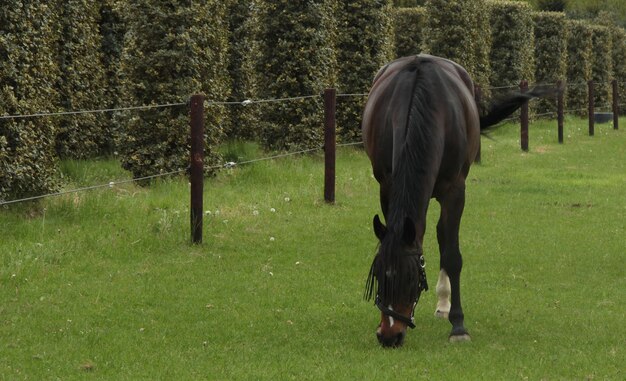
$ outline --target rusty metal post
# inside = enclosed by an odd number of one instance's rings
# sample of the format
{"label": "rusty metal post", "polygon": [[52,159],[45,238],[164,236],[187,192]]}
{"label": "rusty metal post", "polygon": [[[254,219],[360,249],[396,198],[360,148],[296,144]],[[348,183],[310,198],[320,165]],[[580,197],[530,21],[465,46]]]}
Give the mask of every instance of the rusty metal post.
{"label": "rusty metal post", "polygon": [[190,123],[191,131],[190,179],[191,187],[191,200],[190,211],[191,233],[192,243],[197,244],[202,243],[203,218],[203,198],[204,144],[204,95],[192,95],[190,105],[190,113],[191,119]]}
{"label": "rusty metal post", "polygon": [[[474,91],[475,101],[480,114],[482,114],[482,109],[481,105],[482,99],[482,91],[480,85],[479,85],[475,83],[474,86]],[[478,150],[474,161],[477,163],[481,163],[481,135],[479,134],[478,146]]]}
{"label": "rusty metal post", "polygon": [[618,130],[619,128],[619,97],[618,84],[617,80],[614,79],[612,82],[612,102],[613,122],[613,126],[614,130]]}
{"label": "rusty metal post", "polygon": [[324,198],[327,203],[335,203],[335,174],[336,152],[336,89],[326,89],[324,92],[324,134],[325,138],[324,142],[325,162],[325,173],[324,194]]}
{"label": "rusty metal post", "polygon": [[[528,100],[521,106],[520,117],[521,128],[520,135],[520,139],[521,149],[527,152],[529,149],[529,134],[528,130],[529,126],[529,111]],[[528,91],[528,83],[525,79],[520,82],[520,92],[524,93]]]}
{"label": "rusty metal post", "polygon": [[556,85],[559,90],[557,93],[557,113],[558,135],[558,143],[562,144],[564,140],[563,134],[564,120],[564,92],[562,86],[563,84],[561,80],[559,80]]}
{"label": "rusty metal post", "polygon": [[595,130],[594,119],[595,109],[594,105],[595,89],[593,81],[588,81],[588,109],[589,131],[589,136],[594,136]]}

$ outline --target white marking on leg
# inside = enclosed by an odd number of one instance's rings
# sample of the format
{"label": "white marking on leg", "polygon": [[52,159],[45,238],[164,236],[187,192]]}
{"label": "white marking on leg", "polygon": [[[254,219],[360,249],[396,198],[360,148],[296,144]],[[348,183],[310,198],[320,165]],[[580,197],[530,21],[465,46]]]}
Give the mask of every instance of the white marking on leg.
{"label": "white marking on leg", "polygon": [[447,318],[450,310],[450,299],[451,289],[449,277],[444,269],[441,269],[439,275],[436,288],[436,292],[438,300],[437,307],[435,312],[435,316],[441,318]]}
{"label": "white marking on leg", "polygon": [[[388,316],[390,327],[391,329],[395,323],[395,321],[393,317],[389,316]],[[389,305],[388,308],[391,311],[393,311],[393,309],[391,305]]]}

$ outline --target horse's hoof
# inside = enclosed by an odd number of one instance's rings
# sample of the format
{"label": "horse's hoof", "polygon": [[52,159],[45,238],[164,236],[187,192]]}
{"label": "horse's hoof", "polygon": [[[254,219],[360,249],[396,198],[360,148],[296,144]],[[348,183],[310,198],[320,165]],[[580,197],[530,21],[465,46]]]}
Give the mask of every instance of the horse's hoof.
{"label": "horse's hoof", "polygon": [[444,319],[448,319],[448,311],[446,311],[436,310],[434,314],[435,317],[437,318]]}
{"label": "horse's hoof", "polygon": [[471,341],[471,338],[469,334],[463,334],[459,335],[450,335],[449,338],[449,342],[452,343],[463,342],[467,342]]}

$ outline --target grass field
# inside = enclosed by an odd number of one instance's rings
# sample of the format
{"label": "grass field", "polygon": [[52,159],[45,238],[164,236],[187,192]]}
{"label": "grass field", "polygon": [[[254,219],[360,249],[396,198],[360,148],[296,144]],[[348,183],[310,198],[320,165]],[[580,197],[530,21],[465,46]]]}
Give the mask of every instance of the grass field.
{"label": "grass field", "polygon": [[[38,204],[16,205],[0,210],[0,380],[438,380],[621,380],[625,378],[626,300],[625,254],[626,250],[626,132],[613,130],[607,125],[596,125],[596,136],[588,138],[584,122],[567,119],[564,145],[557,145],[554,121],[531,124],[529,154],[519,151],[518,126],[507,125],[493,132],[493,140],[483,138],[482,164],[474,166],[468,180],[467,202],[461,232],[461,247],[464,257],[462,288],[466,322],[472,343],[448,344],[449,322],[433,318],[438,258],[434,229],[438,206],[431,203],[425,248],[427,271],[433,289],[423,295],[416,312],[417,328],[409,332],[404,347],[390,351],[380,348],[374,334],[380,316],[373,305],[362,300],[364,285],[376,245],[370,222],[378,211],[377,188],[366,157],[360,149],[344,148],[338,152],[336,206],[322,202],[323,158],[316,156],[282,159],[227,170],[205,183],[205,242],[198,246],[189,244],[188,183],[180,179],[159,181],[149,188],[127,185],[47,199]],[[62,165],[69,187],[104,183],[127,176],[113,159],[96,162],[67,162]],[[251,144],[232,146],[229,153],[246,160],[262,154]]]}

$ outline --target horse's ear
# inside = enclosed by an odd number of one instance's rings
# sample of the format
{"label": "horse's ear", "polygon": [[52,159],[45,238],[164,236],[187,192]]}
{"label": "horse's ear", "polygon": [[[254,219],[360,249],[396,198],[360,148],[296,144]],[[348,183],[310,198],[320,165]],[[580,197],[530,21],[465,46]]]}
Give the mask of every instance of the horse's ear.
{"label": "horse's ear", "polygon": [[387,229],[382,223],[378,215],[375,215],[373,222],[374,231],[377,238],[382,242],[387,233]]}
{"label": "horse's ear", "polygon": [[403,237],[405,244],[409,245],[413,245],[415,243],[416,237],[416,232],[415,225],[411,218],[410,217],[406,217],[405,219]]}

